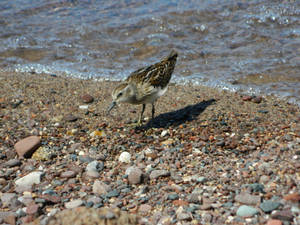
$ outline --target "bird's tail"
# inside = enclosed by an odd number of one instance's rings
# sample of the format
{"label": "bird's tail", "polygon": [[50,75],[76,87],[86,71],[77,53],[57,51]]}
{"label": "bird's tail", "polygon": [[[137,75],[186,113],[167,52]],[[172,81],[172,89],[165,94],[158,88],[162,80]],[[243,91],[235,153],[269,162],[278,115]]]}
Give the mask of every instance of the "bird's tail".
{"label": "bird's tail", "polygon": [[175,50],[172,50],[167,58],[168,60],[172,59],[177,58],[178,54]]}

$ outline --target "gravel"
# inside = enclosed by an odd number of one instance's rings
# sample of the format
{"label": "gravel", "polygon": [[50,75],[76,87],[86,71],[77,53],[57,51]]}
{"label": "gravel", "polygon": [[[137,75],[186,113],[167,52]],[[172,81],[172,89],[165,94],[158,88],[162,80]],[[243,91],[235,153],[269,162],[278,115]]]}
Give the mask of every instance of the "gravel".
{"label": "gravel", "polygon": [[[138,118],[140,107],[124,104],[115,108],[108,117],[106,110],[110,103],[110,94],[116,82],[98,82],[38,74],[0,72],[1,81],[0,96],[0,166],[1,211],[0,216],[1,223],[66,224],[82,218],[84,224],[101,224],[105,219],[113,221],[129,220],[128,224],[265,224],[279,221],[300,224],[299,196],[300,142],[300,111],[298,107],[275,98],[266,96],[246,96],[240,93],[232,93],[205,87],[187,85],[183,86],[171,84],[166,94],[157,101],[155,118],[145,120],[142,127],[135,128],[130,124]],[[31,144],[26,144],[26,151],[18,143],[29,137],[34,137]],[[151,115],[151,107],[146,107],[145,117]],[[84,103],[89,107],[79,108]]]}

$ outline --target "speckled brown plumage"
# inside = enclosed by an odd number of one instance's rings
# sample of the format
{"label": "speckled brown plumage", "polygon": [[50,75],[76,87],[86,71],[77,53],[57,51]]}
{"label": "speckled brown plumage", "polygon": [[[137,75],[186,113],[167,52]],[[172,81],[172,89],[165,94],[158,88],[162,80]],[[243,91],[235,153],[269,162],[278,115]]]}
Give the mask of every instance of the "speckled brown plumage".
{"label": "speckled brown plumage", "polygon": [[108,112],[110,112],[115,105],[120,102],[126,102],[132,104],[142,104],[143,106],[140,116],[139,121],[141,125],[143,113],[145,109],[145,105],[148,103],[152,103],[152,117],[154,117],[155,110],[154,105],[155,101],[166,92],[168,84],[170,80],[175,67],[176,61],[178,55],[176,51],[172,50],[170,54],[159,62],[155,64],[137,70],[130,74],[126,80],[124,81],[113,90],[112,95],[113,100]]}
{"label": "speckled brown plumage", "polygon": [[176,61],[178,55],[176,51],[173,50],[169,55],[169,56],[157,63],[137,70],[132,73],[131,74],[126,80],[127,84],[133,82],[142,84],[144,83],[148,83],[154,86],[159,86],[163,88],[167,86],[171,78],[171,76],[175,67]]}

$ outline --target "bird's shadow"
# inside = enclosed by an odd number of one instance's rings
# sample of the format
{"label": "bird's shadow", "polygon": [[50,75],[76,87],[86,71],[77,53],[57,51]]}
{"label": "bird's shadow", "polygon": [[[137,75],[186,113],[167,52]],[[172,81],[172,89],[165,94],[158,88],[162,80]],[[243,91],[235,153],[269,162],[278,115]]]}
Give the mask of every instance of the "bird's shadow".
{"label": "bird's shadow", "polygon": [[141,129],[160,128],[166,128],[174,125],[177,126],[186,122],[189,121],[195,120],[209,105],[213,104],[216,100],[215,99],[211,99],[209,100],[200,102],[193,105],[189,105],[183,108],[173,111],[161,114],[156,117],[152,119],[146,124],[144,126],[140,127]]}

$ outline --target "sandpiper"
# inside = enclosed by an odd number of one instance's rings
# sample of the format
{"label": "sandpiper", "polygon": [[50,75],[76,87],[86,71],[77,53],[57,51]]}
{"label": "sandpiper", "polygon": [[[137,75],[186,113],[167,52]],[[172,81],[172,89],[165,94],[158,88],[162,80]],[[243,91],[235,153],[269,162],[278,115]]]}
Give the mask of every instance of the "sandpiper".
{"label": "sandpiper", "polygon": [[115,88],[112,93],[112,103],[108,110],[108,114],[118,103],[123,102],[133,104],[142,104],[142,110],[138,120],[138,125],[142,125],[143,115],[147,103],[152,103],[152,118],[154,118],[155,110],[154,104],[156,100],[166,92],[172,74],[175,67],[176,61],[178,55],[176,51],[172,50],[170,54],[159,62],[155,64],[137,70],[130,74],[127,79]]}

